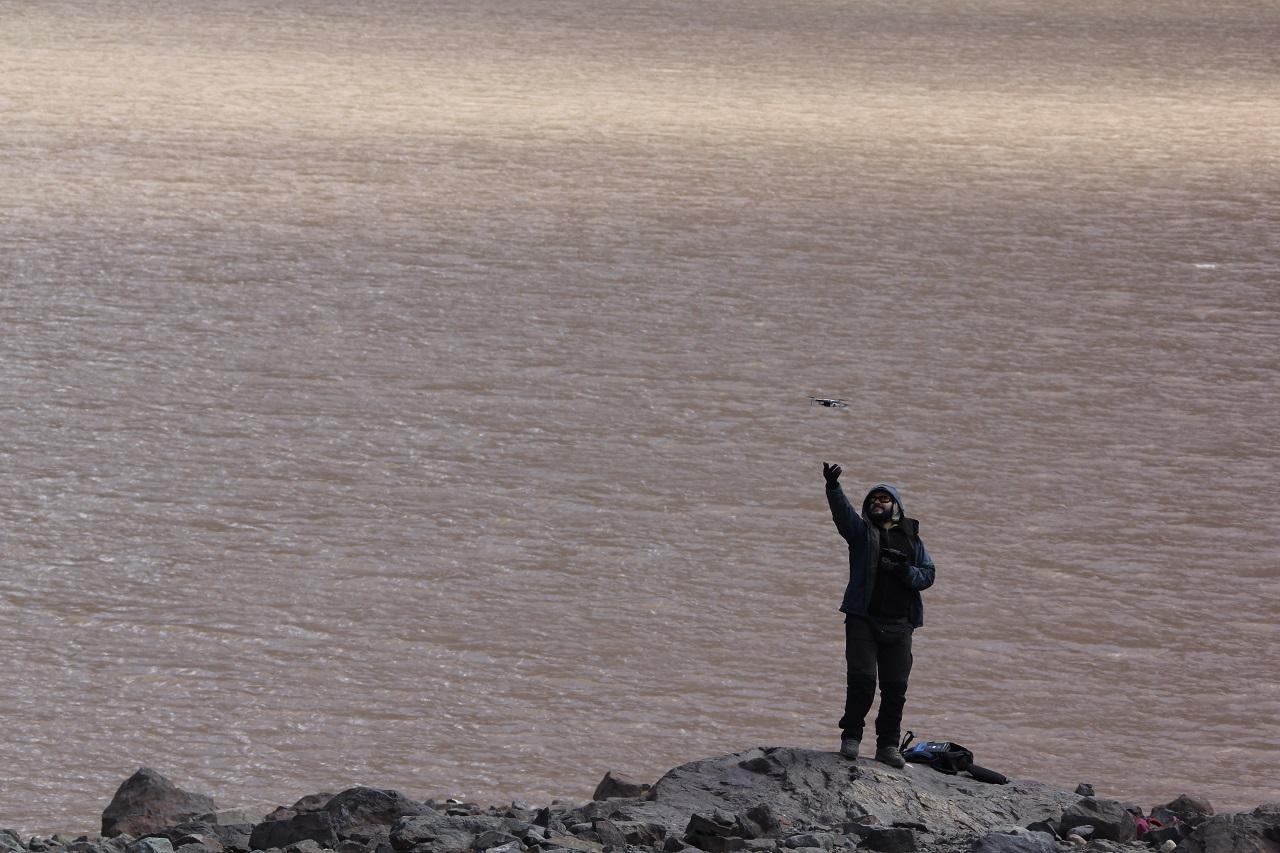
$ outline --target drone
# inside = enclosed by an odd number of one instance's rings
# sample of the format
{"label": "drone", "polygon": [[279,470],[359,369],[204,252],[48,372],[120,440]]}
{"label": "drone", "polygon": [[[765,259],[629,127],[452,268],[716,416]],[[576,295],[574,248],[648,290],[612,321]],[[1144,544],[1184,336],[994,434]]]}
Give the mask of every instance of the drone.
{"label": "drone", "polygon": [[830,408],[844,408],[848,406],[847,402],[838,399],[814,397],[810,396],[811,405],[818,405]]}

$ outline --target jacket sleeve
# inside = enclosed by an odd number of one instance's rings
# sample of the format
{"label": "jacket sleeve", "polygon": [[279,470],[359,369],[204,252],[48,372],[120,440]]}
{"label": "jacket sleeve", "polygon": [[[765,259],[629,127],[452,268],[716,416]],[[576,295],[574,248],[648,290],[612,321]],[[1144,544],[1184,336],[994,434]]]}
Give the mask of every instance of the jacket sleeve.
{"label": "jacket sleeve", "polygon": [[910,566],[908,572],[907,583],[913,589],[918,591],[926,589],[933,585],[935,578],[935,567],[932,560],[925,547],[923,541],[917,540],[918,544],[916,564]]}
{"label": "jacket sleeve", "polygon": [[826,494],[834,522],[839,532],[845,540],[851,543],[864,535],[865,522],[852,506],[844,494],[842,488],[837,484],[834,489],[830,488],[826,489]]}

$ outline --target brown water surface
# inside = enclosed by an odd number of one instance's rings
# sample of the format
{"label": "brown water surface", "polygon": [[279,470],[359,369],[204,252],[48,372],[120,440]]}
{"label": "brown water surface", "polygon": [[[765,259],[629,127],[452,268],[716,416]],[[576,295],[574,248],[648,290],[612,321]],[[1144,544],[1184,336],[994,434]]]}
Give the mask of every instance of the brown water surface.
{"label": "brown water surface", "polygon": [[[271,805],[361,781],[424,797],[584,799],[609,767],[649,779],[682,761],[766,743],[835,748],[843,685],[840,614],[846,558],[823,501],[820,461],[842,461],[851,492],[881,479],[899,484],[939,567],[917,648],[906,725],[928,738],[959,740],[995,769],[1150,804],[1190,790],[1227,809],[1276,798],[1280,747],[1278,368],[1280,361],[1280,9],[1271,0],[932,0],[405,2],[0,2],[0,548],[0,716],[5,726],[0,826],[90,831],[117,782],[145,763],[225,804]],[[849,400],[843,411],[809,406],[809,394]]]}

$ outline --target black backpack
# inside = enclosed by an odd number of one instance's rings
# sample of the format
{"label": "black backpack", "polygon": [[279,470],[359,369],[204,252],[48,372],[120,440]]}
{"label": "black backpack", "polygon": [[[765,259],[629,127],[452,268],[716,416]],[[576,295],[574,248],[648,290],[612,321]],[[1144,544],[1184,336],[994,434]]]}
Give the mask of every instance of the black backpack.
{"label": "black backpack", "polygon": [[966,772],[975,779],[994,784],[1004,784],[1009,781],[1004,775],[974,763],[973,754],[969,749],[952,742],[939,742],[923,741],[910,745],[915,737],[914,732],[908,731],[902,742],[900,749],[906,761],[928,765],[939,772],[951,775]]}

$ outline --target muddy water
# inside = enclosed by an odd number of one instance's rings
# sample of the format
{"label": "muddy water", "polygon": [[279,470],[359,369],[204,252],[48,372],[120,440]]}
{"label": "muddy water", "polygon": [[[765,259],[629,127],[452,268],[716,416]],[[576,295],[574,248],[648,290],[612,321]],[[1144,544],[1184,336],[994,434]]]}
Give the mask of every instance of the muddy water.
{"label": "muddy water", "polygon": [[[313,3],[0,3],[0,560],[0,714],[5,721],[0,826],[88,831],[119,781],[145,763],[225,804],[271,805],[360,781],[425,796],[585,798],[607,768],[650,779],[684,760],[768,743],[835,748],[843,685],[839,613],[845,557],[822,498],[821,460],[842,461],[851,492],[879,479],[898,483],[940,568],[917,643],[906,725],[930,738],[959,740],[998,770],[1152,803],[1192,790],[1227,808],[1275,799],[1280,740],[1277,421],[1280,195],[1280,14],[1270,2],[768,2]],[[809,406],[809,395],[845,398],[846,410]]]}

